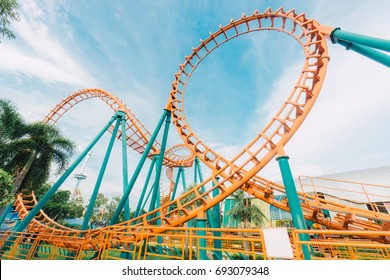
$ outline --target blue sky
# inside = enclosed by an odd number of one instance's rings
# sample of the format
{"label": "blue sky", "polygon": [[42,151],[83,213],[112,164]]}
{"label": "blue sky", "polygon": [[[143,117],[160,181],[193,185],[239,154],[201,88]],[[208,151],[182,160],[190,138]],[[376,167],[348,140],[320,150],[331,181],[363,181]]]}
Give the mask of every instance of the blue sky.
{"label": "blue sky", "polygon": [[[12,25],[18,39],[12,41],[4,40],[0,47],[0,95],[13,101],[28,121],[39,121],[58,103],[73,92],[81,89],[98,87],[119,97],[137,116],[149,131],[153,130],[167,101],[174,76],[186,55],[221,24],[227,25],[231,18],[238,19],[243,13],[250,14],[257,8],[261,13],[269,7],[275,10],[281,6],[287,10],[294,8],[325,25],[340,27],[344,30],[390,39],[390,20],[386,11],[390,10],[390,3],[385,1],[332,1],[152,1],[108,1],[32,0],[20,2],[21,21]],[[191,78],[185,100],[186,113],[191,126],[201,139],[228,158],[232,157],[258,133],[280,106],[294,84],[303,62],[299,45],[289,37],[275,32],[262,32],[241,37],[219,48],[202,63]],[[307,120],[286,147],[294,175],[323,175],[390,164],[390,157],[388,121],[390,117],[389,69],[329,42],[330,62],[322,93]],[[98,99],[78,105],[58,122],[58,126],[77,143],[78,151],[82,150],[113,114]],[[117,143],[101,191],[111,195],[119,193],[121,186],[119,143]],[[105,138],[96,148],[86,171],[89,178],[80,186],[86,196],[90,193],[109,137]],[[280,177],[276,162],[272,161],[260,174],[278,182]],[[169,146],[181,142],[173,126],[170,131]],[[139,157],[134,151],[129,151],[130,169],[133,169]],[[63,187],[71,189],[75,182],[71,177]],[[131,200],[134,206],[140,187],[137,187]],[[191,178],[192,170],[186,177]]]}

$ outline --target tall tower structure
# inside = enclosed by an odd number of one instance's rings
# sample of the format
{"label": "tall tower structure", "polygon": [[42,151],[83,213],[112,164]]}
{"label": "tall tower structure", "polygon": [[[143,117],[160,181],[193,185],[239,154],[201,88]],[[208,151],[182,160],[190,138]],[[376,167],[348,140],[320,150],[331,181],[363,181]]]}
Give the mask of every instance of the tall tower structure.
{"label": "tall tower structure", "polygon": [[82,166],[81,167],[80,172],[75,174],[74,177],[75,179],[76,177],[77,181],[74,191],[72,195],[72,199],[75,200],[82,197],[81,190],[80,192],[79,186],[82,180],[85,180],[87,177],[87,175],[85,175],[85,169],[90,158],[92,154],[92,151],[86,155],[86,156]]}

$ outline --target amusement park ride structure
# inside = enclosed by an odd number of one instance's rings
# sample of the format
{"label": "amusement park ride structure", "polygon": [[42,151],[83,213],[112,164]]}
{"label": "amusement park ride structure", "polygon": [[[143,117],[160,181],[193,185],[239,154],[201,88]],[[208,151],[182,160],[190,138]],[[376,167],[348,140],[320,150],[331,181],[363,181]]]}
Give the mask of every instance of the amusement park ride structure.
{"label": "amusement park ride structure", "polygon": [[[53,125],[74,106],[83,101],[93,98],[97,98],[105,102],[116,113],[90,144],[41,200],[37,202],[34,197],[25,199],[19,194],[14,206],[19,213],[21,221],[12,232],[27,232],[33,234],[45,234],[62,239],[62,247],[98,249],[108,245],[98,238],[104,232],[110,231],[110,240],[141,239],[131,234],[122,234],[133,229],[146,230],[148,235],[159,235],[171,228],[180,227],[192,219],[207,220],[211,229],[220,227],[212,218],[220,202],[240,188],[249,194],[283,210],[291,212],[295,227],[299,230],[307,229],[305,221],[309,220],[328,229],[339,230],[376,232],[389,231],[390,225],[390,214],[382,213],[376,209],[366,210],[330,201],[314,193],[297,192],[292,177],[284,147],[298,129],[310,112],[319,94],[325,78],[329,57],[326,39],[362,54],[390,68],[390,57],[383,52],[390,51],[390,41],[345,32],[339,29],[320,25],[317,21],[291,10],[286,12],[281,8],[275,11],[268,9],[263,13],[256,11],[251,15],[244,15],[238,20],[231,20],[227,26],[221,26],[188,55],[176,74],[167,104],[153,134],[149,132],[129,109],[116,97],[102,89],[84,89],[74,93],[63,100],[45,117],[44,121]],[[301,46],[305,59],[299,78],[279,110],[264,128],[233,159],[226,159],[200,139],[189,125],[184,109],[184,100],[187,84],[198,65],[218,47],[239,36],[265,30],[282,32],[296,40]],[[83,225],[82,230],[77,230],[65,227],[48,218],[41,209],[107,130],[113,134],[91,200],[96,198],[115,137],[122,140],[123,170],[123,196],[107,228],[91,230],[87,230],[87,224]],[[146,159],[152,161],[134,218],[130,219],[128,199]],[[178,197],[176,195],[178,184],[181,178],[185,186],[184,168],[194,166],[198,171],[200,182],[194,188]],[[258,176],[259,171],[277,156],[283,179],[282,185]],[[132,176],[128,178],[126,151],[128,146],[142,155]],[[169,127],[171,120],[184,143],[166,148]],[[155,179],[149,195],[151,195],[149,210],[146,214],[141,214],[142,204],[153,169],[155,169]],[[170,193],[161,198],[160,181],[162,166],[167,166],[167,174],[170,180]],[[199,160],[211,170],[211,176],[205,179],[201,178]],[[372,234],[368,237],[384,243],[390,243],[389,239]],[[282,201],[275,199],[275,193],[285,193],[288,198]],[[117,224],[117,218],[125,208],[125,222]],[[332,219],[323,213],[330,210],[338,213],[336,218]],[[12,238],[12,234],[1,244],[16,242],[16,237]],[[311,258],[307,247],[303,246],[303,254],[306,259]],[[164,126],[161,143],[155,140]],[[300,233],[301,240],[309,241],[308,234]],[[178,170],[177,177],[172,180],[174,168]],[[76,238],[74,242],[66,242],[67,238]],[[87,211],[85,221],[89,220]],[[85,245],[88,238],[90,245]]]}

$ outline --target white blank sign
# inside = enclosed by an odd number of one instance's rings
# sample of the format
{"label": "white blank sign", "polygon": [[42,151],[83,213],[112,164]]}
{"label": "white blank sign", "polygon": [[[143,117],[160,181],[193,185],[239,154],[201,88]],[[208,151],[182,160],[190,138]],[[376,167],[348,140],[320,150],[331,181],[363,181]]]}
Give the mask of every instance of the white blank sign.
{"label": "white blank sign", "polygon": [[289,236],[288,235],[287,228],[283,227],[276,228],[262,228],[263,235],[265,243],[267,258],[274,258],[293,259],[294,257],[291,245]]}

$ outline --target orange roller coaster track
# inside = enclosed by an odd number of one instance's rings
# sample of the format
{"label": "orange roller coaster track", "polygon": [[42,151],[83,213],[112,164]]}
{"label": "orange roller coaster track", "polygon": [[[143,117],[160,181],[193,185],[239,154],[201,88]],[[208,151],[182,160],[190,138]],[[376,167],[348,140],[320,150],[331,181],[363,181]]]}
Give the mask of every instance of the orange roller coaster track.
{"label": "orange roller coaster track", "polygon": [[[204,217],[205,211],[222,201],[238,189],[241,188],[250,194],[268,203],[286,211],[291,211],[287,199],[280,201],[274,198],[275,193],[285,193],[284,186],[270,181],[257,175],[276,155],[283,156],[285,146],[310,112],[320,92],[324,80],[329,59],[326,41],[326,34],[318,22],[292,10],[287,12],[281,8],[276,11],[268,9],[263,13],[256,11],[251,15],[243,15],[239,20],[231,20],[229,24],[220,28],[199,44],[179,67],[179,72],[175,74],[175,78],[166,109],[171,112],[174,124],[184,143],[168,150],[165,154],[172,164],[166,166],[188,166],[196,156],[211,169],[212,175],[190,191],[152,211],[134,219],[115,225],[111,238],[124,238],[127,229],[137,227],[149,227],[152,232],[161,233],[172,227],[180,226],[196,217]],[[246,34],[265,30],[282,32],[290,36],[300,44],[305,58],[298,80],[280,109],[261,132],[233,158],[229,160],[220,155],[200,139],[188,124],[184,109],[184,98],[187,85],[195,70],[202,61],[218,47],[235,38]],[[390,215],[378,212],[356,208],[328,200],[315,194],[298,192],[304,218],[333,229],[358,230],[388,230]],[[45,120],[54,123],[75,104],[92,97],[103,99],[112,109],[125,111],[128,118],[126,128],[130,131],[127,144],[141,154],[151,135],[128,109],[116,98],[102,90],[88,89],[76,93],[66,99],[49,113]],[[337,213],[337,219],[325,218],[323,210],[330,210]],[[182,149],[187,151],[186,156],[177,156]],[[153,149],[154,153],[160,150],[157,141]],[[212,183],[212,187],[203,192],[204,186]],[[212,191],[219,189],[219,195],[211,196]],[[58,230],[57,234],[66,236],[65,230]],[[21,199],[18,203],[24,203]],[[168,171],[170,178],[172,174]]]}
{"label": "orange roller coaster track", "polygon": [[[129,147],[140,153],[143,153],[151,135],[150,133],[139,120],[132,111],[115,96],[101,89],[91,88],[77,91],[64,99],[52,109],[48,115],[44,118],[44,122],[53,125],[66,113],[74,106],[83,101],[93,98],[97,98],[105,102],[109,107],[115,111],[121,111],[125,112],[127,118],[126,121],[126,133],[127,143]],[[191,166],[193,163],[194,156],[185,145],[179,144],[180,145],[174,146],[167,150],[164,164],[168,166]],[[150,152],[151,156],[158,153],[161,148],[161,144],[156,140]],[[121,132],[119,128],[118,139],[121,139]],[[184,151],[184,153],[174,153],[178,151]]]}

